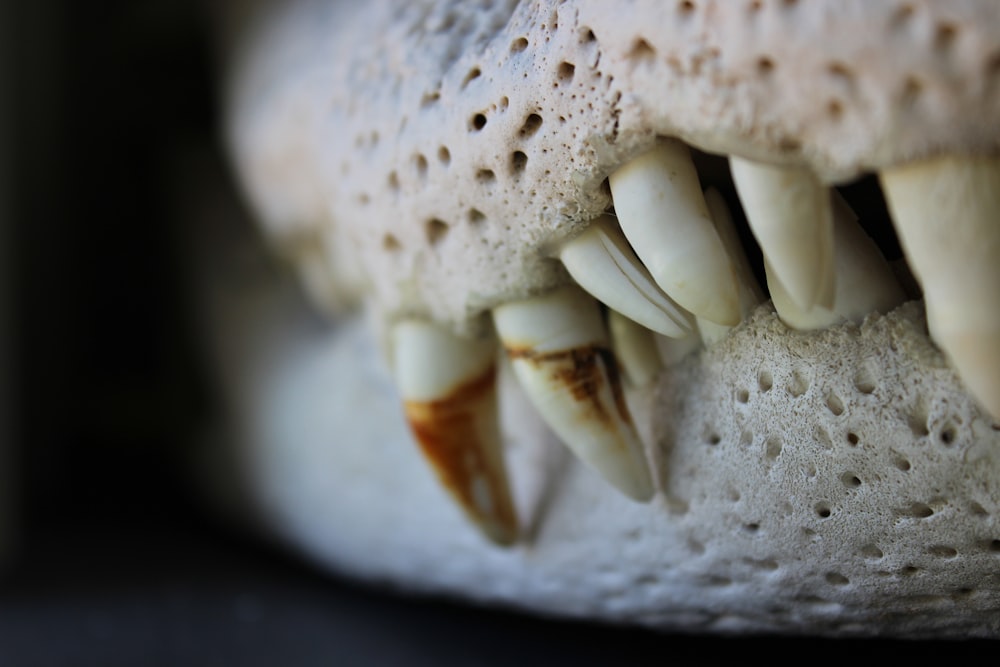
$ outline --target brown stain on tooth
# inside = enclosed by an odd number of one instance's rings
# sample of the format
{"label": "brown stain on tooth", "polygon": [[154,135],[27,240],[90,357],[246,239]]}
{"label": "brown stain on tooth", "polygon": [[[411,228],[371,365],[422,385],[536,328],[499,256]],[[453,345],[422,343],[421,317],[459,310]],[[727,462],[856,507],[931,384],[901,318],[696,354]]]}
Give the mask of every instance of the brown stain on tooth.
{"label": "brown stain on tooth", "polygon": [[547,352],[539,352],[529,347],[505,347],[508,357],[512,360],[525,360],[536,366],[549,368],[552,379],[564,386],[578,402],[589,402],[591,406],[590,413],[604,425],[612,429],[616,421],[601,397],[601,390],[606,382],[613,398],[618,419],[631,425],[632,421],[626,402],[617,362],[611,350],[603,345],[589,345],[570,349]]}
{"label": "brown stain on tooth", "polygon": [[403,401],[408,424],[424,455],[431,464],[445,488],[452,494],[475,523],[497,544],[511,544],[517,540],[518,522],[500,452],[499,433],[496,412],[496,368],[494,364],[477,377],[456,387],[447,396],[431,401]]}

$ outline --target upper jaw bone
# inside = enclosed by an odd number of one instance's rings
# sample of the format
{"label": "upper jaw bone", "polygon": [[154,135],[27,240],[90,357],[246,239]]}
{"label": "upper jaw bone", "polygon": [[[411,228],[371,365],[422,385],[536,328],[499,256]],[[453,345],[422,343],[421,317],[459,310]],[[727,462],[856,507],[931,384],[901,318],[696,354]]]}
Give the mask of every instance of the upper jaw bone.
{"label": "upper jaw bone", "polygon": [[730,162],[732,176],[749,224],[774,275],[792,302],[803,311],[816,306],[831,308],[834,297],[834,243],[830,192],[811,171],[802,168],[767,165],[732,156]]}
{"label": "upper jaw bone", "polygon": [[693,331],[692,317],[661,291],[647,270],[637,258],[611,217],[605,215],[593,221],[587,230],[564,245],[559,252],[560,260],[577,283],[601,302],[647,328],[669,337],[683,337]]}
{"label": "upper jaw bone", "polygon": [[512,544],[518,538],[518,520],[512,500],[502,453],[502,444],[497,414],[496,375],[497,341],[459,338],[439,325],[420,321],[405,321],[395,325],[392,330],[393,366],[396,382],[403,399],[406,419],[425,456],[435,470],[441,482],[476,526],[491,540],[502,545]]}
{"label": "upper jaw bone", "polygon": [[500,305],[493,310],[495,326],[522,387],[543,418],[566,445],[610,483],[635,500],[648,501],[655,491],[643,449],[626,404],[616,362],[612,353],[597,301],[575,286],[564,286],[546,294]]}
{"label": "upper jaw bone", "polygon": [[712,222],[688,148],[678,140],[668,140],[617,169],[609,178],[615,210],[622,230],[660,287],[679,304],[696,316],[722,325],[733,326],[740,322],[739,296],[732,265]]}
{"label": "upper jaw bone", "polygon": [[885,169],[879,176],[897,232],[914,274],[923,289],[930,333],[954,366],[971,392],[994,419],[1000,419],[1000,158],[944,156]]}

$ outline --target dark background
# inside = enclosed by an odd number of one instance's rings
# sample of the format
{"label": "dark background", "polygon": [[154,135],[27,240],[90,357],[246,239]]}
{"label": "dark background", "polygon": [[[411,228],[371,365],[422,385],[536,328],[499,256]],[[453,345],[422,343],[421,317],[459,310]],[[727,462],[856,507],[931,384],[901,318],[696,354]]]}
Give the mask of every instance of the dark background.
{"label": "dark background", "polygon": [[191,155],[220,165],[209,32],[202,4],[192,0],[34,1],[17,3],[0,0],[0,270],[0,437],[14,448],[20,549],[10,572],[0,582],[0,665],[287,665],[336,664],[493,665],[521,663],[699,662],[727,657],[731,650],[773,661],[775,650],[797,661],[821,653],[835,659],[928,656],[931,650],[954,655],[983,649],[979,642],[957,644],[758,638],[722,640],[536,619],[361,588],[314,571],[293,558],[230,530],[203,513],[181,470],[183,455],[213,410],[198,356],[197,336],[180,288],[186,265],[178,213],[179,168]]}

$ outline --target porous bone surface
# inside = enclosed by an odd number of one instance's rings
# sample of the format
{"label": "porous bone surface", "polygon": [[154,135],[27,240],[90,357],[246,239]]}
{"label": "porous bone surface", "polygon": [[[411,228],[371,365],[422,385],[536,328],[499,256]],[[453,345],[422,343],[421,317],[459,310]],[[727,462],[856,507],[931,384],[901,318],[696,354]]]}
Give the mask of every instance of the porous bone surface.
{"label": "porous bone surface", "polygon": [[701,150],[811,166],[826,182],[843,182],[864,171],[936,153],[994,153],[998,145],[1000,104],[1000,6],[991,0],[879,2],[865,0],[629,1],[586,0],[517,2],[296,0],[237,5],[227,68],[227,127],[241,181],[276,243],[321,265],[320,301],[332,308],[367,296],[383,318],[428,317],[473,333],[482,327],[484,310],[505,300],[547,289],[567,280],[551,252],[610,204],[604,181],[610,171],[663,136],[679,137]]}

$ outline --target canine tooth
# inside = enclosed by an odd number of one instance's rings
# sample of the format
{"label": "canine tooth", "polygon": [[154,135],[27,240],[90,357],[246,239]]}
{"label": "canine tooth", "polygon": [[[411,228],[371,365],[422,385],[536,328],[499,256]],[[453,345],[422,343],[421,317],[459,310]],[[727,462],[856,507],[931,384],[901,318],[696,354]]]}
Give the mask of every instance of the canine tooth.
{"label": "canine tooth", "polygon": [[608,310],[608,326],[615,357],[619,362],[625,377],[633,387],[645,387],[653,381],[662,367],[655,339],[656,334],[614,310]]}
{"label": "canine tooth", "polygon": [[405,415],[412,433],[442,483],[474,523],[492,540],[500,544],[511,544],[517,539],[518,523],[504,465],[497,412],[497,400],[495,384],[497,347],[495,340],[482,341],[461,338],[435,324],[417,321],[405,321],[394,326],[392,336],[395,378],[404,402]]}
{"label": "canine tooth", "polygon": [[670,140],[633,159],[612,173],[609,179],[616,213],[623,232],[661,289],[679,304],[696,316],[724,325],[735,325],[740,321],[738,292],[732,265],[712,222],[688,148],[680,141]]}
{"label": "canine tooth", "polygon": [[906,300],[906,295],[890,266],[875,243],[861,227],[854,212],[839,193],[833,192],[832,199],[834,242],[834,264],[836,287],[833,305],[830,309],[818,305],[808,309],[802,309],[793,301],[780,280],[772,280],[775,268],[765,259],[765,268],[771,288],[772,300],[781,319],[791,327],[802,330],[823,328],[845,320],[859,323],[871,312],[888,312]]}
{"label": "canine tooth", "polygon": [[494,321],[517,378],[542,417],[566,445],[614,486],[633,499],[645,501],[652,497],[654,489],[642,446],[627,408],[616,362],[609,348],[608,338],[597,302],[577,286],[564,286],[546,294],[500,305],[493,310]]}
{"label": "canine tooth", "polygon": [[971,392],[994,418],[1000,417],[1000,245],[1000,158],[945,156],[886,169],[879,174],[885,195],[902,246],[915,276],[923,288],[930,333],[954,366]]}
{"label": "canine tooth", "polygon": [[630,247],[611,216],[602,216],[591,223],[587,230],[563,246],[558,255],[567,270],[580,286],[604,304],[648,328],[670,337],[681,337],[693,331],[693,323],[690,315],[663,293]]}
{"label": "canine tooth", "polygon": [[810,171],[800,168],[767,165],[732,156],[730,162],[732,175],[749,224],[777,278],[793,303],[805,311],[817,305],[828,308],[832,307],[835,291],[833,232],[830,192]]}

